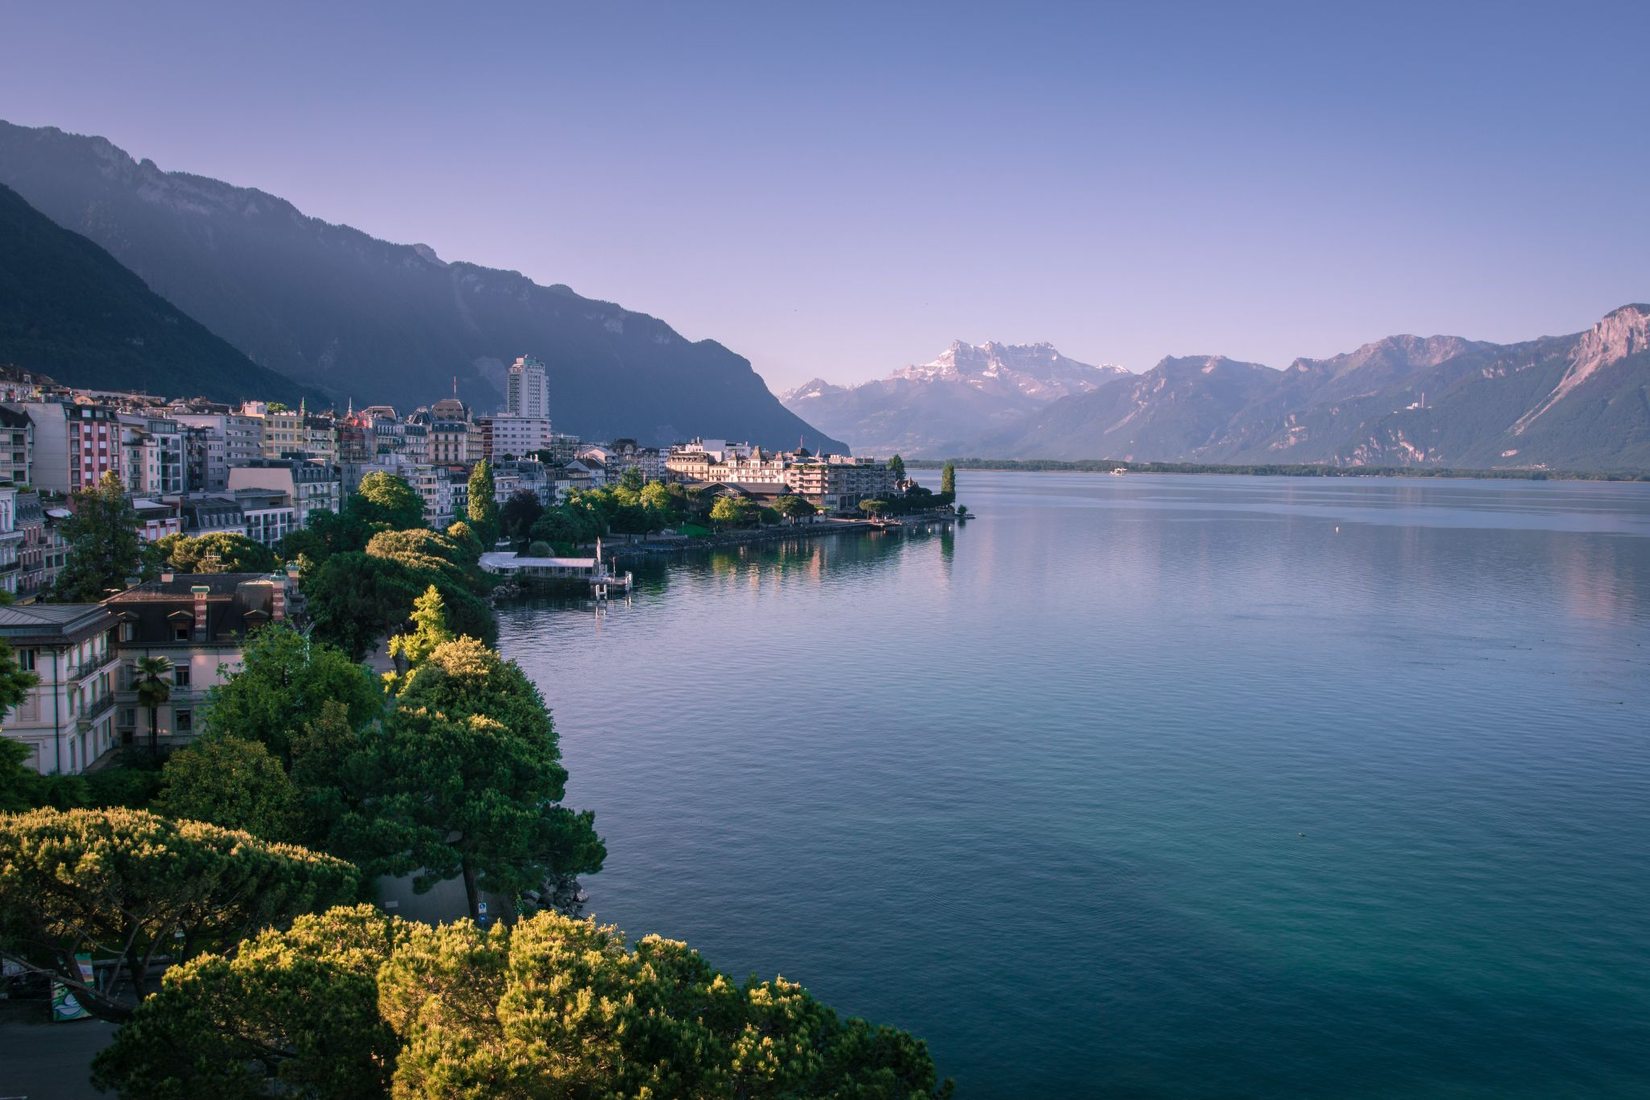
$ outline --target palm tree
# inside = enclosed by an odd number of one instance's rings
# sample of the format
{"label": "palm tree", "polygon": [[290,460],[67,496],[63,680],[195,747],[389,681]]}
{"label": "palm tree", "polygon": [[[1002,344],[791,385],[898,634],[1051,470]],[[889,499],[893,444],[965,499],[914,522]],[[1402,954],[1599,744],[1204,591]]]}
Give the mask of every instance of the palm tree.
{"label": "palm tree", "polygon": [[139,678],[136,686],[138,701],[148,709],[149,721],[149,738],[151,754],[158,757],[158,711],[160,706],[169,700],[171,691],[170,676],[172,669],[172,662],[164,656],[145,656],[136,661],[135,670]]}

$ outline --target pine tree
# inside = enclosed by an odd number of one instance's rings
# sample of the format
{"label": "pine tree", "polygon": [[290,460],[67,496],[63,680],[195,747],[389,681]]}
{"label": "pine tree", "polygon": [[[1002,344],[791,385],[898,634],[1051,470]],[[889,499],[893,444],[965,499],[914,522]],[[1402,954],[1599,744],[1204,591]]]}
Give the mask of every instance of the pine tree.
{"label": "pine tree", "polygon": [[93,602],[102,600],[110,591],[126,589],[130,577],[138,573],[142,563],[142,548],[138,533],[138,518],[119,477],[111,471],[104,474],[97,486],[74,492],[71,505],[73,513],[63,526],[70,550],[55,590],[56,599],[74,602]]}
{"label": "pine tree", "polygon": [[956,472],[954,463],[948,462],[942,467],[940,493],[955,495]]}
{"label": "pine tree", "polygon": [[484,549],[492,549],[499,536],[499,509],[496,499],[496,485],[489,463],[484,459],[475,464],[469,477],[468,492],[467,517]]}

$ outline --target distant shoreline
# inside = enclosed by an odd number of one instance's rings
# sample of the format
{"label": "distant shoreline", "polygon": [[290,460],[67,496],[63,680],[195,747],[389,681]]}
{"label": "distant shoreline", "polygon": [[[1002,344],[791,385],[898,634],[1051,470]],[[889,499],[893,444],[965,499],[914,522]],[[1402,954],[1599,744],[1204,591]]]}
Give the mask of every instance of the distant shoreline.
{"label": "distant shoreline", "polygon": [[1381,477],[1561,481],[1650,482],[1650,471],[1573,471],[1530,469],[1465,469],[1442,467],[1384,467],[1368,466],[1346,467],[1321,464],[1234,465],[1106,460],[1018,460],[969,458],[965,459],[906,459],[905,466],[911,469],[938,469],[949,463],[961,470],[1110,473],[1121,468],[1128,473],[1197,474],[1303,477]]}

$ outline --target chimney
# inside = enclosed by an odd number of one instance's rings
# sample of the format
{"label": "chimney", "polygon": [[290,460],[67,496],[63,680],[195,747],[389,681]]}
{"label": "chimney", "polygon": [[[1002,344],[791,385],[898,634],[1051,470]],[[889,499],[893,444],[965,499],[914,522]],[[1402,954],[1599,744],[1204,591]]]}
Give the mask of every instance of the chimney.
{"label": "chimney", "polygon": [[284,620],[286,615],[286,588],[283,577],[275,580],[271,585],[272,593],[272,608],[271,615],[273,621],[279,622]]}
{"label": "chimney", "polygon": [[197,585],[190,588],[194,598],[194,636],[196,640],[204,641],[207,637],[207,600],[210,590],[208,586],[202,585]]}

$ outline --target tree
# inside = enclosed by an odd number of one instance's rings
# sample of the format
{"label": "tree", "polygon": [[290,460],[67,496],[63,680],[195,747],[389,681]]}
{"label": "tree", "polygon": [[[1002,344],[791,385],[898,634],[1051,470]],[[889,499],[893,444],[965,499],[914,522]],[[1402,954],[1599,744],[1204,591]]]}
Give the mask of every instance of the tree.
{"label": "tree", "polygon": [[444,604],[439,589],[431,584],[415,602],[412,614],[413,631],[394,636],[390,642],[390,655],[404,658],[410,667],[415,667],[423,662],[436,647],[453,639],[447,624]]}
{"label": "tree", "polygon": [[860,502],[858,506],[861,511],[872,517],[879,516],[888,510],[889,505],[887,501],[879,499],[867,499]]}
{"label": "tree", "polygon": [[337,648],[305,637],[286,623],[271,623],[255,631],[247,640],[240,670],[210,691],[205,712],[205,727],[211,732],[259,742],[285,764],[291,761],[293,737],[309,723],[321,717],[329,702],[342,706],[348,723],[357,728],[383,711],[383,692],[370,673]]}
{"label": "tree", "polygon": [[159,757],[158,731],[158,709],[170,699],[171,690],[172,662],[164,656],[150,655],[138,659],[135,663],[137,700],[139,704],[147,708],[149,723],[149,745],[151,756]]}
{"label": "tree", "polygon": [[712,522],[722,526],[740,526],[749,521],[750,505],[742,498],[734,496],[720,496],[710,508],[709,518]]}
{"label": "tree", "polygon": [[500,513],[496,498],[496,485],[489,463],[483,458],[473,466],[468,481],[467,517],[483,547],[490,550],[497,541],[500,533]]}
{"label": "tree", "polygon": [[167,1100],[212,1096],[218,1100],[250,1100],[272,1096],[378,1099],[389,1094],[399,1041],[379,1012],[377,973],[407,936],[409,926],[367,904],[298,917],[287,930],[267,930],[241,945],[231,957],[208,953],[167,972],[158,991],[142,1003],[94,1064],[94,1084],[127,1097]]}
{"label": "tree", "polygon": [[944,465],[941,472],[941,493],[955,495],[956,489],[956,470],[955,463],[947,461]]}
{"label": "tree", "polygon": [[76,491],[71,498],[72,514],[64,524],[64,534],[70,549],[53,594],[60,600],[75,602],[97,602],[113,591],[126,589],[129,578],[139,572],[142,560],[142,548],[138,533],[138,519],[118,475],[107,471],[95,487]]}
{"label": "tree", "polygon": [[180,958],[231,947],[256,930],[354,897],[360,885],[358,871],[346,862],[299,847],[266,842],[250,834],[196,821],[174,821],[142,810],[42,810],[0,817],[0,954],[34,971],[46,972],[71,989],[86,1009],[107,1019],[125,1020],[132,1012],[111,990],[83,982],[74,956],[80,952],[119,960],[129,986],[141,997],[149,992],[148,972],[153,958],[163,950]]}
{"label": "tree", "polygon": [[401,563],[360,552],[347,552],[333,556],[316,568],[304,584],[316,637],[345,651],[352,660],[364,659],[382,639],[405,623],[415,600],[428,584]]}
{"label": "tree", "polygon": [[391,530],[415,529],[425,526],[422,499],[405,479],[396,475],[381,471],[367,474],[362,480],[356,492],[350,496],[347,510],[351,516],[367,524]]}
{"label": "tree", "polygon": [[818,509],[804,497],[793,494],[785,494],[775,499],[773,507],[778,514],[793,522],[798,518],[815,515]]}
{"label": "tree", "polygon": [[607,1097],[849,1097],[911,1100],[951,1095],[951,1083],[940,1084],[925,1045],[904,1032],[844,1019],[787,980],[733,982],[682,943],[648,935],[630,951],[618,930],[548,912],[486,934],[467,921],[434,928],[415,925],[378,975],[381,1014],[403,1041],[395,1072],[396,1096]]}
{"label": "tree", "polygon": [[532,527],[545,510],[536,492],[529,489],[519,489],[505,501],[500,513],[500,527],[503,535],[517,541],[528,538]]}
{"label": "tree", "polygon": [[887,468],[891,473],[896,484],[906,481],[906,468],[902,457],[896,453],[887,461]]}
{"label": "tree", "polygon": [[232,829],[240,829],[269,841],[295,840],[298,827],[298,792],[277,758],[260,742],[224,735],[208,735],[170,757],[162,771],[161,787],[151,807],[154,811],[169,817],[202,821]]}
{"label": "tree", "polygon": [[[0,813],[30,808],[35,805],[37,774],[22,763],[30,752],[22,743],[8,740],[0,730]],[[0,720],[25,700],[29,691],[38,683],[37,674],[20,669],[10,644],[0,641]]]}
{"label": "tree", "polygon": [[179,573],[216,573],[273,572],[278,566],[273,551],[244,535],[230,532],[212,532],[201,536],[168,535],[153,543],[168,567]]}
{"label": "tree", "polygon": [[630,465],[625,467],[620,475],[619,486],[631,492],[639,492],[645,487],[645,476],[639,466]]}
{"label": "tree", "polygon": [[462,637],[438,646],[406,680],[397,698],[398,708],[383,724],[363,732],[355,772],[369,791],[360,814],[345,826],[364,838],[365,854],[391,873],[419,872],[414,887],[425,889],[443,879],[462,876],[473,916],[481,889],[513,895],[555,877],[598,871],[606,851],[594,830],[593,816],[554,805],[563,797],[567,773],[560,763],[556,732],[540,694],[519,667],[472,638]]}

